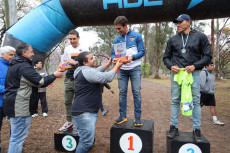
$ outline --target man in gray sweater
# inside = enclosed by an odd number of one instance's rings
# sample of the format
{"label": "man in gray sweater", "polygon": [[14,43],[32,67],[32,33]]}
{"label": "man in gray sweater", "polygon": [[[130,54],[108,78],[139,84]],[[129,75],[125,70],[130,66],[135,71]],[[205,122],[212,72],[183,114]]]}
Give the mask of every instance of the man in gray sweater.
{"label": "man in gray sweater", "polygon": [[74,74],[75,82],[75,96],[74,101],[72,107],[72,119],[77,129],[80,138],[78,145],[76,149],[76,153],[87,153],[88,151],[93,145],[95,134],[95,126],[97,119],[98,115],[97,113],[100,107],[101,99],[102,95],[101,84],[104,84],[113,80],[117,71],[122,65],[122,63],[117,62],[113,69],[107,72],[103,72],[111,65],[111,59],[109,59],[108,63],[103,66],[97,67],[99,68],[95,68],[95,60],[92,54],[88,52],[83,52],[79,54],[78,59],[79,67],[75,70]]}
{"label": "man in gray sweater", "polygon": [[200,100],[201,106],[205,105],[206,106],[210,106],[210,110],[213,118],[213,122],[211,122],[215,125],[224,125],[224,123],[223,123],[218,120],[217,121],[216,112],[216,103],[214,93],[216,92],[215,83],[215,77],[212,72],[213,72],[214,68],[214,66],[213,62],[210,62],[209,64],[205,66],[205,68],[201,71],[200,76],[201,81],[200,82],[201,97]]}

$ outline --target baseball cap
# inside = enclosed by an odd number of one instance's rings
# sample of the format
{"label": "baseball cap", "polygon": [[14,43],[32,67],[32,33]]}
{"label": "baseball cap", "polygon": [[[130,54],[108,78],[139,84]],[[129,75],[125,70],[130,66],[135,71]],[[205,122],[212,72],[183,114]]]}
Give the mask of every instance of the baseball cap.
{"label": "baseball cap", "polygon": [[177,23],[185,20],[190,21],[191,21],[191,19],[189,15],[185,14],[181,14],[179,17],[173,20],[173,23]]}

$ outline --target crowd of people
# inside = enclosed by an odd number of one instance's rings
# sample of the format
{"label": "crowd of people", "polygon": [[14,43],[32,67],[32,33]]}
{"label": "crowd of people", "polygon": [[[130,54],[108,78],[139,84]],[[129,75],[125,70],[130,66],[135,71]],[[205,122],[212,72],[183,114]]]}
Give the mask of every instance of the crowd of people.
{"label": "crowd of people", "polygon": [[[114,21],[114,25],[115,29],[119,35],[114,39],[111,57],[105,65],[96,68],[94,55],[79,44],[80,36],[76,30],[71,30],[68,35],[70,45],[65,48],[64,54],[80,53],[79,55],[71,57],[65,62],[72,67],[65,73],[64,88],[64,101],[66,113],[66,121],[63,126],[58,130],[61,132],[76,129],[80,138],[76,149],[76,153],[86,153],[93,145],[95,138],[95,127],[98,116],[98,110],[101,109],[103,116],[109,112],[103,108],[102,99],[103,86],[105,86],[112,92],[111,88],[107,83],[111,82],[117,73],[119,93],[119,110],[120,116],[115,120],[115,124],[122,124],[127,121],[127,91],[129,79],[130,79],[134,103],[134,126],[139,127],[143,126],[141,119],[142,108],[141,89],[141,60],[145,53],[143,40],[140,34],[128,28],[128,19],[124,16],[118,16]],[[201,110],[201,105],[210,106],[211,113],[213,117],[213,124],[222,125],[225,124],[217,120],[215,108],[216,104],[214,95],[215,91],[215,78],[213,74],[213,67],[211,49],[207,38],[203,33],[191,28],[192,21],[189,15],[183,14],[172,21],[177,25],[178,33],[168,40],[165,52],[163,58],[164,63],[171,72],[171,115],[170,128],[167,137],[173,139],[179,134],[178,125],[178,118],[180,109],[192,112],[193,130],[194,138],[195,142],[202,143],[200,126]],[[48,117],[48,107],[46,99],[46,86],[52,87],[55,79],[63,76],[63,70],[59,69],[49,76],[43,68],[42,60],[32,61],[34,55],[32,46],[25,43],[21,43],[15,48],[8,46],[0,47],[0,127],[1,129],[3,116],[6,115],[11,127],[11,132],[8,153],[22,153],[23,144],[28,134],[31,121],[31,117],[38,117],[38,101],[41,100],[42,116]],[[180,77],[179,73],[183,75],[192,77],[191,92],[191,96],[192,100],[182,103],[182,96],[183,85],[178,84],[178,80],[175,80],[175,76]],[[113,63],[114,65],[110,71],[106,71]],[[125,61],[119,60],[123,57],[127,57]],[[188,103],[189,107],[180,107],[184,106]],[[58,67],[62,68],[62,62]],[[205,66],[205,70],[199,71]],[[182,77],[181,81],[184,81]]]}

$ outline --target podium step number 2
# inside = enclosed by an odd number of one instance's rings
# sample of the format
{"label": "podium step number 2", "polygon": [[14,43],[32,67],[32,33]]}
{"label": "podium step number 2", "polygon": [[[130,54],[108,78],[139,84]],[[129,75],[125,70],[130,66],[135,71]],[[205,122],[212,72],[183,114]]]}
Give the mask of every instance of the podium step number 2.
{"label": "podium step number 2", "polygon": [[167,153],[210,153],[210,143],[201,133],[201,136],[202,142],[198,143],[197,144],[194,140],[193,132],[185,132],[179,131],[179,136],[177,136],[173,139],[170,139],[166,137],[166,139]]}
{"label": "podium step number 2", "polygon": [[196,145],[191,143],[186,143],[188,144],[183,144],[185,145],[181,146],[181,148],[180,148],[178,153],[202,153],[201,149]]}
{"label": "podium step number 2", "polygon": [[75,139],[71,136],[69,135],[67,135],[63,137],[62,141],[62,145],[65,150],[70,151],[74,151],[72,150],[76,149],[77,144]]}
{"label": "podium step number 2", "polygon": [[142,149],[142,142],[140,137],[134,133],[132,133],[128,132],[130,133],[126,133],[122,135],[119,142],[120,146],[120,147],[124,153],[139,153]]}

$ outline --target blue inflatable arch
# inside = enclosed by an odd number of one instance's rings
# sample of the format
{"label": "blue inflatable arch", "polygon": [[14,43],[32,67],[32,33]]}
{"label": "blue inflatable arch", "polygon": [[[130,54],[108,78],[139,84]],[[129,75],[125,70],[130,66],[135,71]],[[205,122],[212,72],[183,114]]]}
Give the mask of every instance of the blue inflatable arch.
{"label": "blue inflatable arch", "polygon": [[3,44],[4,46],[9,45],[15,47],[21,42],[29,43],[34,49],[37,56],[44,56],[48,52],[66,36],[70,30],[80,26],[110,25],[112,25],[115,18],[120,15],[123,15],[127,17],[130,23],[139,23],[156,22],[171,21],[179,15],[183,13],[189,14],[193,20],[228,17],[230,16],[230,0],[158,0],[44,0],[41,4],[11,27],[11,28],[7,30]]}

